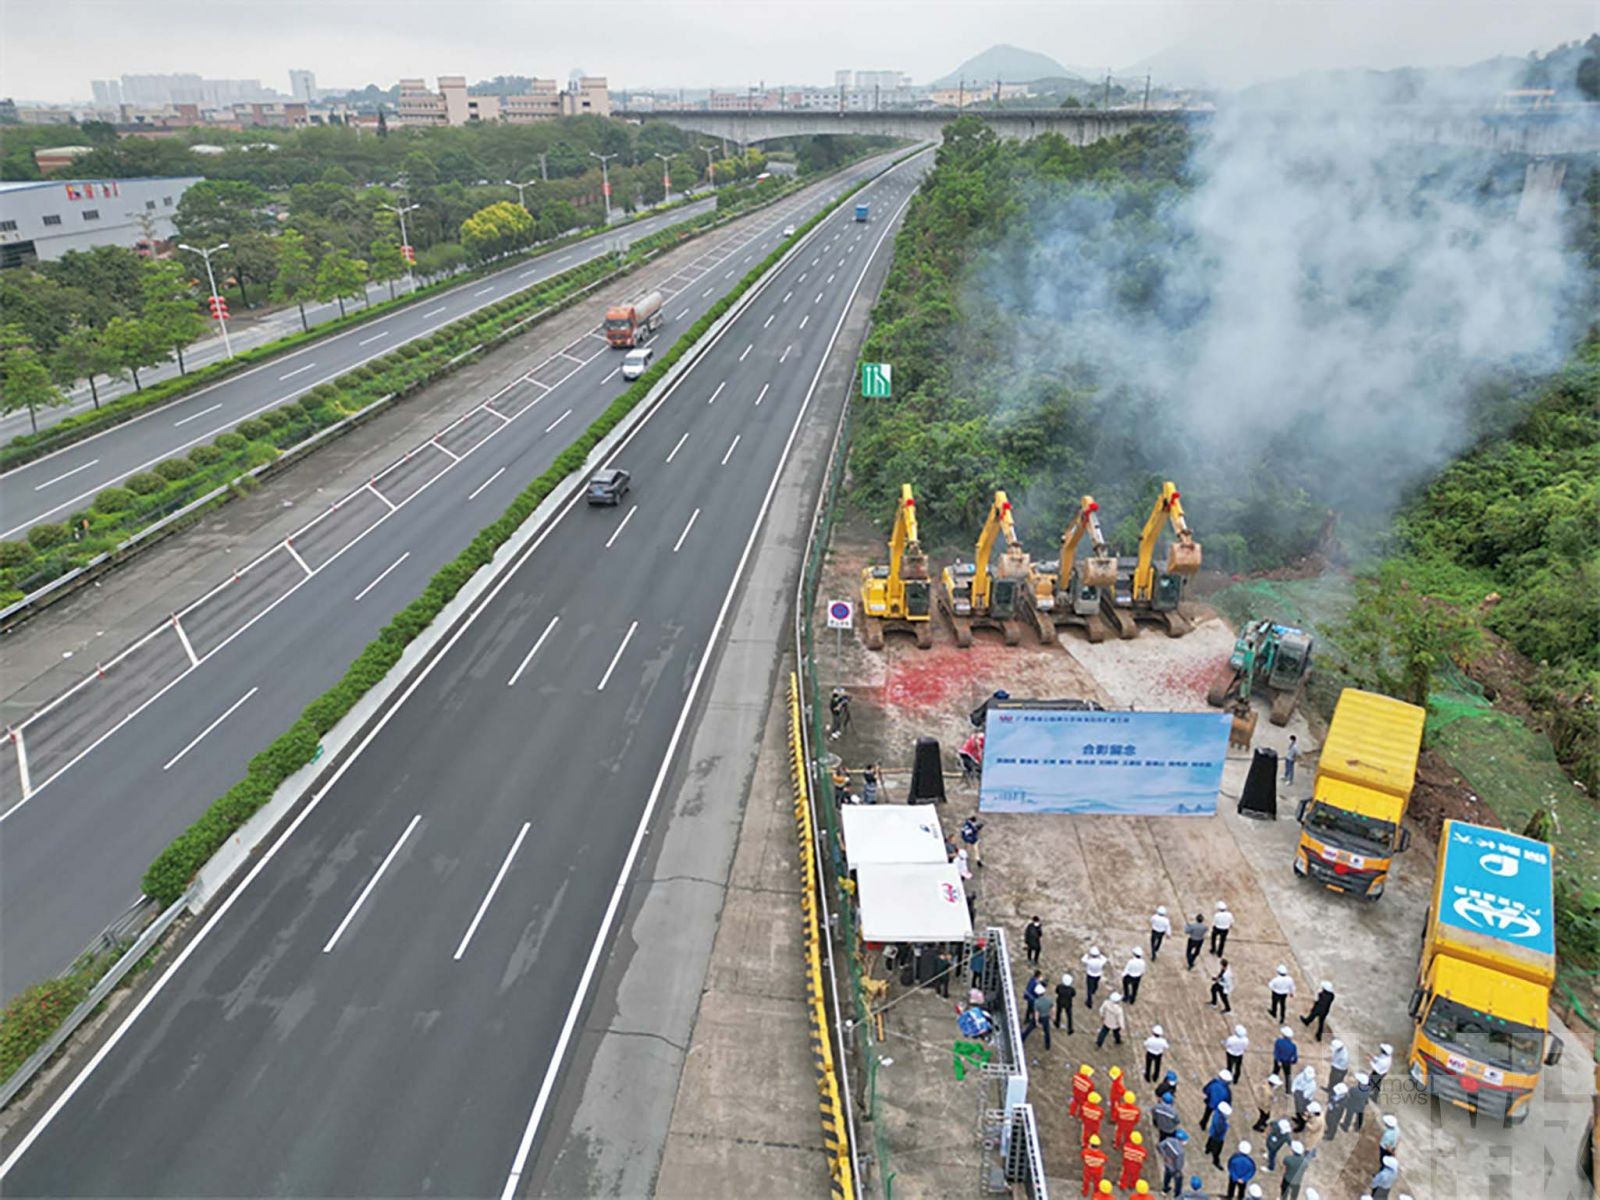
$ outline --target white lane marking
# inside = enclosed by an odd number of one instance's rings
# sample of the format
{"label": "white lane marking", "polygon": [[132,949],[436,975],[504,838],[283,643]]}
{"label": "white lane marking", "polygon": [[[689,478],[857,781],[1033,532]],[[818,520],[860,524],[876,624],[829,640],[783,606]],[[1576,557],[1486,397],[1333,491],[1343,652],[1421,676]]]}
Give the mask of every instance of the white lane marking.
{"label": "white lane marking", "polygon": [[329,953],[369,896],[421,819],[421,814],[417,813],[413,818],[361,892],[322,950],[323,953]]}
{"label": "white lane marking", "polygon": [[621,367],[618,366],[605,376],[603,378],[601,382],[605,383],[609,382],[613,379],[620,373]]}
{"label": "white lane marking", "polygon": [[369,483],[367,487],[369,491],[387,505],[391,512],[395,511],[399,508],[395,503],[385,496],[378,490],[374,481]]}
{"label": "white lane marking", "polygon": [[813,258],[811,265],[813,267],[817,266],[820,260],[820,256]]}
{"label": "white lane marking", "polygon": [[89,469],[98,464],[101,460],[97,458],[42,483],[32,489],[36,492],[53,485],[81,472]]}
{"label": "white lane marking", "polygon": [[459,462],[463,456],[443,446],[439,440],[438,435],[431,439],[429,444],[441,451],[451,458],[453,462]]}
{"label": "white lane marking", "polygon": [[31,774],[27,756],[25,736],[22,730],[15,728],[12,732],[16,752],[21,794],[24,802],[31,796],[33,790],[31,780]]}
{"label": "white lane marking", "polygon": [[666,459],[666,463],[671,463],[689,435],[686,431],[680,438]]}
{"label": "white lane marking", "polygon": [[690,310],[687,308],[678,313],[674,320],[680,320],[687,316]]}
{"label": "white lane marking", "polygon": [[801,275],[797,281],[797,283],[803,283],[808,275],[808,272]]}
{"label": "white lane marking", "polygon": [[677,553],[687,537],[701,510],[697,507],[691,515],[687,523],[672,549],[672,553]]}
{"label": "white lane marking", "polygon": [[299,553],[295,549],[287,538],[283,544],[284,548],[293,560],[299,564],[309,577],[315,574]]}
{"label": "white lane marking", "polygon": [[558,264],[570,261],[574,255],[570,253],[557,259]]}
{"label": "white lane marking", "polygon": [[759,393],[754,402],[755,406],[760,406],[770,387],[770,383],[764,383]]}
{"label": "white lane marking", "polygon": [[454,954],[453,959],[458,962],[463,956],[477,928],[502,882],[517,852],[531,827],[531,822],[525,822],[505,857],[490,886]]}
{"label": "white lane marking", "polygon": [[222,404],[218,403],[174,422],[173,424],[175,428],[214,412],[221,408]]}
{"label": "white lane marking", "polygon": [[702,298],[708,297],[713,293],[713,288],[707,288],[702,294]]}
{"label": "white lane marking", "polygon": [[298,368],[278,377],[280,382],[287,380],[312,369],[316,366],[315,361]]}
{"label": "white lane marking", "polygon": [[507,468],[503,466],[499,468],[466,497],[470,500],[474,499],[500,476]]}
{"label": "white lane marking", "polygon": [[830,284],[833,282],[836,276],[835,274],[830,274],[826,282]]}
{"label": "white lane marking", "polygon": [[545,433],[547,434],[551,432],[565,420],[571,414],[573,410],[569,408],[560,416],[546,428]]}
{"label": "white lane marking", "polygon": [[358,342],[358,346],[364,346],[388,336],[390,331],[384,330]]}
{"label": "white lane marking", "polygon": [[443,306],[422,315],[422,319],[426,320],[441,314],[447,311],[447,306]]}
{"label": "white lane marking", "polygon": [[495,286],[492,284],[473,293],[475,297],[484,295],[494,290]]}
{"label": "white lane marking", "polygon": [[707,404],[714,404],[715,400],[722,392],[726,385],[726,380],[718,383],[716,388],[708,399]]}
{"label": "white lane marking", "polygon": [[793,294],[792,290],[785,293],[780,303],[787,303]]}
{"label": "white lane marking", "polygon": [[597,687],[597,691],[603,691],[637,628],[638,621],[634,620],[631,624],[608,667]]}
{"label": "white lane marking", "polygon": [[354,597],[354,601],[360,601],[409,557],[411,552],[409,550],[401,554],[390,566],[386,568]]}
{"label": "white lane marking", "polygon": [[735,271],[731,270],[725,274],[725,279],[731,279]]}
{"label": "white lane marking", "polygon": [[802,319],[799,325],[799,330],[804,330],[809,320],[809,314],[806,314]]}
{"label": "white lane marking", "polygon": [[764,329],[770,326],[776,315],[775,313],[768,316],[768,317],[763,324]]}
{"label": "white lane marking", "polygon": [[174,630],[190,662],[192,667],[198,667],[201,662],[177,614],[174,614],[172,620]]}
{"label": "white lane marking", "polygon": [[816,296],[814,300],[814,304],[819,303],[823,296],[823,292],[819,291]]}
{"label": "white lane marking", "polygon": [[780,365],[785,361],[792,349],[792,344],[785,347],[785,349],[779,360]]}
{"label": "white lane marking", "polygon": [[637,509],[636,503],[629,510],[612,534],[604,544],[605,548],[609,549],[631,519]]}
{"label": "white lane marking", "polygon": [[559,615],[552,617],[549,622],[508,681],[507,686],[514,686],[558,622]]}
{"label": "white lane marking", "polygon": [[229,716],[256,694],[260,687],[255,686],[208,725],[163,766],[163,771],[169,770],[216,728]]}
{"label": "white lane marking", "polygon": [[753,343],[746,346],[746,348],[740,355],[738,361],[741,362],[746,358],[753,349]]}
{"label": "white lane marking", "polygon": [[726,465],[731,457],[740,440],[741,436],[736,434],[726,453],[724,455],[721,461],[721,465]]}
{"label": "white lane marking", "polygon": [[[514,1199],[579,1019],[601,959],[610,947],[610,933],[688,721],[722,628],[805,416],[849,310],[866,275],[864,266],[829,340],[806,393],[733,576],[733,586],[723,592],[724,597],[651,790],[591,946],[589,954],[502,1189],[501,1200]],[[886,236],[893,216],[865,261],[869,264]],[[46,1115],[46,1120],[60,1110],[54,1106]],[[204,928],[185,952],[206,933]],[[27,1137],[36,1137],[37,1123]],[[240,893],[236,889],[224,906]]]}

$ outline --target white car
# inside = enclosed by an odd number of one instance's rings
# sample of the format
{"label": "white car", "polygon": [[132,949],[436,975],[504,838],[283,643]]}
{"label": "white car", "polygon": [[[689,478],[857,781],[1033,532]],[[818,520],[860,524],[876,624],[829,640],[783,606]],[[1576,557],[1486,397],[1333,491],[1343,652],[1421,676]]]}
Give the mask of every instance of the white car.
{"label": "white car", "polygon": [[625,380],[637,380],[648,368],[653,355],[653,350],[649,347],[640,347],[629,351],[625,357],[621,369],[621,374]]}
{"label": "white car", "polygon": [[788,237],[793,236],[796,230],[795,225],[789,224],[784,227],[783,232],[783,236]]}

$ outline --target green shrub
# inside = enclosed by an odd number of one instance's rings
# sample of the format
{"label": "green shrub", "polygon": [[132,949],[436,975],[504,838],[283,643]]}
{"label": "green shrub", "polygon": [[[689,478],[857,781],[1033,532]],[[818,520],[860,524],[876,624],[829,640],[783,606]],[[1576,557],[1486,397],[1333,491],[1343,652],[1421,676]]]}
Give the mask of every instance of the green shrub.
{"label": "green shrub", "polygon": [[290,413],[283,408],[274,408],[261,413],[259,419],[273,429],[281,428],[289,423],[293,419]]}
{"label": "green shrub", "polygon": [[160,462],[153,470],[164,479],[170,482],[176,482],[189,477],[195,473],[195,464],[188,458],[180,456]]}
{"label": "green shrub", "polygon": [[98,512],[111,514],[125,511],[133,506],[136,498],[134,492],[122,487],[112,487],[101,492],[92,503],[92,508]]}
{"label": "green shrub", "polygon": [[0,1012],[0,1079],[8,1078],[44,1045],[76,1007],[86,998],[105,968],[97,965],[34,985],[15,996]]}
{"label": "green shrub", "polygon": [[234,453],[245,448],[248,439],[239,432],[229,431],[220,435],[215,439],[214,444],[217,448],[227,453]]}
{"label": "green shrub", "polygon": [[153,472],[142,472],[132,476],[127,480],[125,485],[128,490],[140,496],[152,495],[162,490],[166,485],[166,481],[160,474]]}
{"label": "green shrub", "polygon": [[70,537],[70,529],[66,524],[52,523],[41,523],[30,528],[26,536],[29,544],[37,551],[46,551],[68,541]]}
{"label": "green shrub", "polygon": [[[15,541],[0,541],[0,570],[24,565],[36,557],[36,550],[29,540],[19,540]],[[40,527],[36,526],[29,533],[31,539],[31,534]]]}
{"label": "green shrub", "polygon": [[193,463],[200,467],[212,466],[225,460],[227,456],[223,450],[211,445],[195,446],[190,452],[188,456]]}
{"label": "green shrub", "polygon": [[253,418],[242,421],[236,428],[238,434],[248,441],[254,442],[263,440],[269,437],[271,432],[271,427],[263,420]]}

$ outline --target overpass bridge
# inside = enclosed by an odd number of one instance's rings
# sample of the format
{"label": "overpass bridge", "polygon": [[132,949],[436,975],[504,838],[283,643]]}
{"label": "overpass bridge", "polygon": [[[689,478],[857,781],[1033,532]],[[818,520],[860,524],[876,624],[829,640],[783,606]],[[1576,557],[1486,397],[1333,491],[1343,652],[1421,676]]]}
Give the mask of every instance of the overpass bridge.
{"label": "overpass bridge", "polygon": [[[1337,112],[1314,118],[1336,122],[1342,117],[1359,118],[1381,137],[1404,144],[1457,146],[1538,157],[1600,153],[1600,103],[1574,103],[1535,108],[1488,108],[1473,106],[1402,105]],[[652,111],[618,110],[612,115],[631,120],[661,119],[680,128],[748,146],[784,137],[826,134],[886,135],[917,141],[938,141],[943,127],[959,115],[955,110],[818,111],[658,109]],[[1213,109],[965,109],[965,113],[981,118],[1002,138],[1023,140],[1050,131],[1077,145],[1086,145],[1149,125],[1183,124],[1202,128],[1217,118]],[[1261,122],[1263,136],[1271,136],[1277,127],[1305,119],[1305,110],[1260,108],[1243,113],[1243,119]]]}

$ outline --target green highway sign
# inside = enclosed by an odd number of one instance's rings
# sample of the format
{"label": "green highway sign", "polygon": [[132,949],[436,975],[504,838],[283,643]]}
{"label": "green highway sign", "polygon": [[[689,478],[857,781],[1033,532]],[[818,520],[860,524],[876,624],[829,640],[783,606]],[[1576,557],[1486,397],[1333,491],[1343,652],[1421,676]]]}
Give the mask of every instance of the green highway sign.
{"label": "green highway sign", "polygon": [[862,367],[861,392],[864,398],[873,399],[889,399],[891,395],[892,366],[887,363],[864,363]]}

